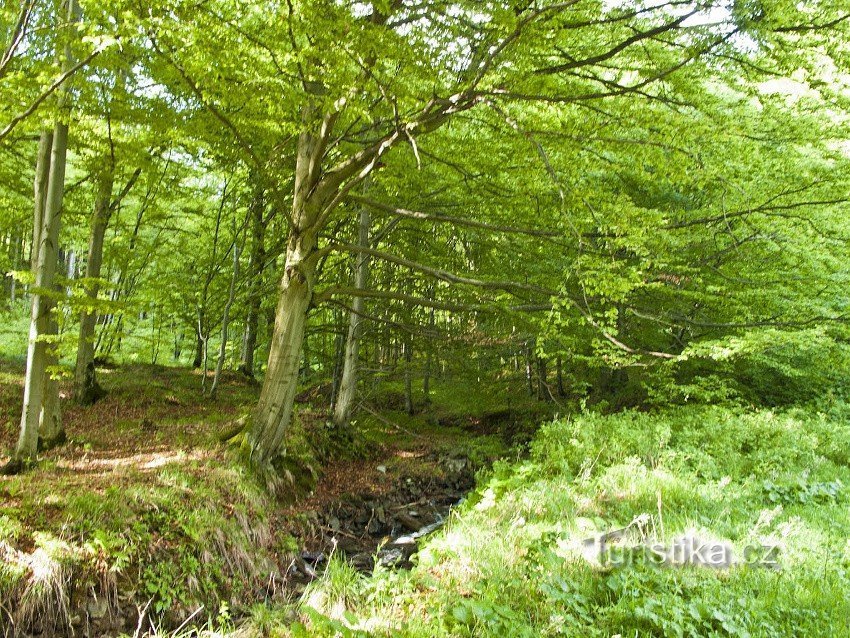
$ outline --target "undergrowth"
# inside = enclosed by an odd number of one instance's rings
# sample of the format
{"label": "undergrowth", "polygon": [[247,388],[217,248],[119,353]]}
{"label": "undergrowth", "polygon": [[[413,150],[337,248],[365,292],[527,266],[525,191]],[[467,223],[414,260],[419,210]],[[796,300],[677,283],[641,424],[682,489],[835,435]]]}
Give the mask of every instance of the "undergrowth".
{"label": "undergrowth", "polygon": [[[268,634],[286,636],[583,636],[733,636],[742,637],[849,636],[850,589],[850,405],[835,401],[826,413],[799,409],[780,411],[688,406],[651,413],[631,412],[608,416],[589,414],[548,424],[535,437],[527,460],[496,465],[445,528],[419,553],[417,566],[410,572],[379,571],[367,579],[353,575],[337,562],[303,601],[297,622],[264,623]],[[742,556],[749,547],[776,547],[777,566],[767,560],[723,568],[656,564],[639,549],[653,542],[669,545],[686,534],[718,542]],[[637,537],[633,561],[616,566],[590,554],[583,540],[630,526]]]}

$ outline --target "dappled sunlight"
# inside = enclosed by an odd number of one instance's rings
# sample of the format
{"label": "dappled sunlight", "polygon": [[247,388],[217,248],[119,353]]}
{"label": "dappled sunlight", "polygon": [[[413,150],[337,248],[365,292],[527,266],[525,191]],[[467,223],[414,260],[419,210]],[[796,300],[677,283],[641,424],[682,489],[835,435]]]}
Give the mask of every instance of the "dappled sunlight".
{"label": "dappled sunlight", "polygon": [[210,450],[196,449],[189,451],[180,450],[174,451],[164,449],[160,451],[140,453],[128,456],[114,456],[99,458],[87,455],[81,459],[73,458],[61,458],[56,461],[56,465],[59,469],[80,471],[115,470],[126,468],[133,468],[141,470],[153,470],[169,464],[177,464],[205,460],[213,457],[214,453]]}

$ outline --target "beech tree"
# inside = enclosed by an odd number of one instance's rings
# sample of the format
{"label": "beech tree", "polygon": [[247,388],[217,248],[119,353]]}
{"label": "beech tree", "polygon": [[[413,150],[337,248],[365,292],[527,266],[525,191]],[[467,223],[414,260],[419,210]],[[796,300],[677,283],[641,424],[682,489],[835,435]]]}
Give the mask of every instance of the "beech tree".
{"label": "beech tree", "polygon": [[[283,453],[299,385],[333,379],[331,422],[347,433],[368,368],[394,367],[404,385],[408,411],[430,395],[430,380],[446,364],[437,342],[461,348],[474,341],[483,350],[453,363],[482,373],[487,366],[508,365],[544,400],[555,400],[571,386],[622,385],[632,373],[669,375],[755,347],[776,329],[792,344],[816,328],[823,339],[836,339],[845,315],[840,263],[846,258],[847,144],[847,13],[827,2],[735,4],[684,1],[608,4],[585,0],[523,2],[294,0],[277,4],[223,0],[138,3],[84,3],[82,26],[33,29],[33,23],[53,24],[38,1],[2,13],[6,52],[0,64],[0,81],[23,97],[4,100],[2,172],[10,177],[40,136],[34,220],[33,353],[28,378],[42,379],[46,308],[54,297],[79,313],[74,394],[84,403],[93,397],[95,360],[136,348],[158,363],[163,331],[169,333],[173,360],[203,368],[199,386],[207,390],[207,369],[215,369],[212,396],[229,364],[262,381],[260,397],[239,440],[255,464],[264,466]],[[74,157],[70,249],[84,256],[85,273],[68,284],[72,298],[50,294],[59,246],[52,221],[63,208],[59,178],[71,96],[74,126],[84,131]],[[76,56],[56,68],[50,48],[64,34],[77,37]],[[8,233],[9,270],[22,263],[28,239]],[[21,187],[11,179],[2,192],[20,220]],[[22,422],[21,459],[34,456],[32,428]],[[37,385],[25,397],[27,415],[41,402]],[[59,113],[51,138],[41,125]]]}

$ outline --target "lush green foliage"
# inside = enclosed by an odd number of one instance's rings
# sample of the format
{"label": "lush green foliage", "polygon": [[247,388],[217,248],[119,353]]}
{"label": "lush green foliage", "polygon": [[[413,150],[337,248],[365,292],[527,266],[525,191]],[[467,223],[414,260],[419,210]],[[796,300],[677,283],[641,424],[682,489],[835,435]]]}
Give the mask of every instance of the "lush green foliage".
{"label": "lush green foliage", "polygon": [[[48,380],[69,377],[77,360],[75,399],[113,364],[192,365],[191,390],[215,400],[223,371],[263,381],[256,409],[242,403],[235,435],[249,466],[307,489],[324,455],[358,455],[382,443],[376,421],[437,427],[460,414],[477,419],[538,397],[542,406],[523,415],[581,414],[543,428],[524,463],[499,465],[446,533],[429,547],[416,571],[362,580],[340,561],[314,591],[300,632],[474,635],[806,635],[825,631],[846,613],[847,372],[850,368],[850,215],[850,18],[835,0],[622,0],[286,0],[79,0],[23,0],[0,8],[0,271],[3,275],[0,355],[28,362],[22,432],[33,434],[58,413],[59,389]],[[264,525],[270,503],[243,466],[219,458],[184,471],[161,470],[144,495],[124,486],[85,496],[69,491],[70,537],[31,537],[61,576],[67,559],[121,574],[134,566],[157,614],[201,600],[213,606],[242,563],[205,559],[215,533],[269,548],[204,500],[233,500],[236,514]],[[664,541],[690,528],[740,544],[778,533],[786,542],[785,570],[665,571],[646,565],[604,573],[571,558],[570,542],[644,514]],[[56,485],[24,495],[25,478],[2,484],[25,510],[0,517],[0,541],[21,545],[19,517],[48,517]],[[38,435],[22,437],[6,470],[19,472],[38,462]],[[468,446],[482,457],[528,434],[512,426]],[[335,417],[346,369],[353,372],[354,430]],[[0,570],[0,594],[17,596],[28,573],[11,562]],[[39,173],[35,159],[48,131],[70,131],[67,157],[57,141]],[[299,390],[315,398],[318,415],[291,414]],[[191,430],[172,434],[187,449],[214,447]],[[109,420],[118,438],[134,427],[117,411]],[[227,410],[205,416],[207,426],[238,419]],[[5,415],[4,442],[14,441],[17,416]],[[145,547],[159,543],[173,550],[167,563]],[[129,411],[137,398],[106,382]],[[335,423],[307,436],[308,419]],[[243,396],[230,385],[223,407]],[[171,392],[161,379],[150,388]]]}
{"label": "lush green foliage", "polygon": [[[720,408],[690,408],[609,416],[591,414],[546,425],[534,440],[528,461],[498,465],[439,535],[421,552],[418,566],[410,574],[379,572],[367,579],[354,578],[338,564],[304,601],[304,629],[291,629],[292,635],[507,636],[753,636],[848,635],[845,619],[850,612],[845,594],[850,576],[846,541],[850,525],[847,509],[850,475],[848,405],[839,402],[828,413],[749,411]],[[696,567],[659,567],[646,560],[627,567],[599,568],[583,558],[581,540],[627,525],[640,513],[651,516],[649,536],[667,543],[687,532],[730,542],[738,550],[751,543],[779,542],[779,570],[742,565],[726,570]]]}

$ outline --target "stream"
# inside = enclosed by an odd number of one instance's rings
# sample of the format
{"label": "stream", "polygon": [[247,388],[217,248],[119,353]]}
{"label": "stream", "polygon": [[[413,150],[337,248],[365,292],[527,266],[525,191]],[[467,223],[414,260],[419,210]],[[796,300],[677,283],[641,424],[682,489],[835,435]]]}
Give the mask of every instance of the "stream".
{"label": "stream", "polygon": [[374,569],[376,561],[384,567],[406,569],[411,567],[411,558],[418,550],[421,542],[444,524],[452,508],[462,501],[475,484],[472,464],[465,458],[433,455],[433,476],[402,476],[386,491],[379,494],[367,491],[343,496],[319,510],[308,512],[307,522],[293,533],[303,544],[303,550],[293,561],[286,575],[287,583],[296,593],[321,574],[331,555],[340,554],[358,571],[369,573]]}

